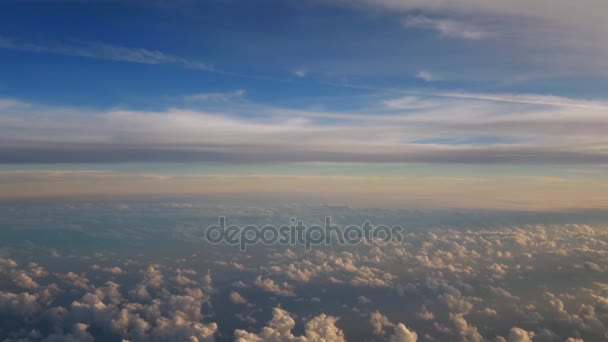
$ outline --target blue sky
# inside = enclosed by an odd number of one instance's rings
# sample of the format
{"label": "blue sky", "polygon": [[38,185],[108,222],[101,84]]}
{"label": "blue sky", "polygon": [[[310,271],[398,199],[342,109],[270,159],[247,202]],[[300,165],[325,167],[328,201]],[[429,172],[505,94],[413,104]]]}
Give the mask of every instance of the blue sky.
{"label": "blue sky", "polygon": [[446,1],[395,0],[231,1],[89,1],[4,1],[0,6],[0,162],[4,171],[123,170],[232,174],[382,175],[440,174],[451,177],[491,175],[570,177],[572,168],[593,188],[598,180],[604,181],[608,162],[608,62],[608,28],[602,15],[608,8],[602,0],[587,0],[576,7],[569,1],[498,1],[464,0]]}
{"label": "blue sky", "polygon": [[319,96],[358,95],[363,91],[336,86],[342,84],[382,88],[420,88],[468,90],[478,92],[521,92],[592,98],[605,96],[606,70],[588,70],[581,62],[562,70],[571,59],[595,59],[590,64],[602,64],[594,51],[584,51],[581,37],[560,37],[564,41],[554,42],[560,33],[561,17],[550,21],[544,18],[517,16],[501,9],[488,13],[476,13],[464,4],[462,13],[453,14],[454,9],[448,7],[443,11],[425,11],[424,7],[412,5],[403,9],[387,7],[383,1],[370,1],[358,6],[346,6],[340,1],[314,1],[303,4],[293,1],[183,1],[171,2],[117,1],[7,1],[0,14],[0,33],[2,37],[0,93],[4,96],[54,104],[108,107],[122,105],[142,108],[152,103],[163,107],[159,97],[168,101],[183,94],[247,89],[249,98],[270,102]]}

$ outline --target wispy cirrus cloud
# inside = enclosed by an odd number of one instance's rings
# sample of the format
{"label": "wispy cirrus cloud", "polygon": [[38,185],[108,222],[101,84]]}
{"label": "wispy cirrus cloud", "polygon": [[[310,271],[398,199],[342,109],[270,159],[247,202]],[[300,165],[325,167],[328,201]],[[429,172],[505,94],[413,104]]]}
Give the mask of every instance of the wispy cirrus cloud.
{"label": "wispy cirrus cloud", "polygon": [[424,69],[417,72],[416,77],[423,80],[427,82],[429,82],[437,80],[437,77],[429,71],[425,69]]}
{"label": "wispy cirrus cloud", "polygon": [[243,97],[247,91],[243,89],[239,89],[229,92],[217,92],[205,93],[193,94],[184,96],[184,100],[190,102],[207,101],[211,101],[220,102],[227,101]]}
{"label": "wispy cirrus cloud", "polygon": [[304,69],[297,69],[293,71],[293,74],[298,77],[306,77],[308,75],[308,71]]}
{"label": "wispy cirrus cloud", "polygon": [[145,64],[167,64],[176,65],[190,69],[217,72],[221,72],[207,63],[201,61],[184,58],[164,53],[160,51],[141,48],[134,48],[98,42],[80,42],[72,44],[61,43],[37,42],[35,43],[23,41],[0,35],[0,48],[17,50],[38,53],[47,53],[98,59]]}
{"label": "wispy cirrus cloud", "polygon": [[415,28],[432,29],[436,31],[440,36],[450,38],[469,40],[479,40],[488,37],[490,33],[468,23],[449,19],[437,19],[419,15],[417,16],[408,16],[403,21],[404,26],[408,28]]}
{"label": "wispy cirrus cloud", "polygon": [[0,113],[1,163],[62,162],[201,161],[272,163],[277,162],[400,163],[418,162],[441,163],[530,163],[608,164],[608,142],[605,133],[608,128],[608,108],[599,102],[529,94],[513,95],[503,94],[448,93],[441,95],[390,97],[375,103],[368,103],[365,113],[352,113],[341,111],[313,111],[275,107],[248,102],[231,105],[230,100],[214,112],[177,108],[156,111],[122,110],[83,112],[76,109],[45,107],[36,105],[8,107]]}

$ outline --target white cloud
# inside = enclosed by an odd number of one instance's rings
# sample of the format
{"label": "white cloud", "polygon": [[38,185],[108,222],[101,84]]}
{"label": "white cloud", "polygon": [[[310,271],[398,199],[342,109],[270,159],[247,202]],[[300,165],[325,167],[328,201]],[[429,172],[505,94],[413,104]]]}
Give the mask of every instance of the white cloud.
{"label": "white cloud", "polygon": [[370,323],[372,326],[374,335],[387,335],[387,329],[393,330],[392,331],[387,340],[393,342],[416,342],[418,338],[417,333],[409,329],[402,323],[393,324],[386,316],[384,316],[377,311],[370,314]]}
{"label": "white cloud", "polygon": [[424,69],[417,72],[416,77],[423,80],[427,82],[430,82],[436,80],[435,76],[429,71]]}
{"label": "white cloud", "polygon": [[232,291],[229,296],[230,301],[235,304],[247,304],[248,302],[246,299],[241,296],[238,292]]}
{"label": "white cloud", "polygon": [[295,326],[295,321],[292,317],[289,312],[279,308],[274,308],[272,320],[257,334],[238,329],[234,333],[235,340],[238,342],[260,342],[264,341],[281,342],[312,342],[316,341],[335,342],[345,342],[344,332],[336,326],[337,318],[323,314],[317,316],[308,321],[305,325],[304,336],[295,336],[292,331]]}
{"label": "white cloud", "polygon": [[87,331],[89,325],[81,323],[77,323],[72,326],[70,333],[65,334],[53,334],[43,340],[43,342],[91,342],[95,341],[94,337],[89,333]]}
{"label": "white cloud", "polygon": [[135,63],[146,64],[172,64],[181,66],[185,68],[208,71],[216,71],[213,67],[203,62],[183,58],[166,54],[157,50],[151,50],[140,48],[133,48],[103,43],[97,42],[84,42],[78,45],[68,45],[60,43],[37,43],[23,42],[7,37],[0,36],[0,48],[11,49],[40,53],[49,53],[91,58]]}
{"label": "white cloud", "polygon": [[426,305],[423,305],[420,312],[416,315],[419,319],[426,320],[432,320],[435,318],[433,313],[427,309]]}
{"label": "white cloud", "polygon": [[[608,107],[604,102],[531,94],[431,93],[385,99],[380,106],[365,113],[323,112],[275,108],[253,104],[245,105],[245,112],[257,111],[256,118],[241,115],[242,106],[229,107],[223,113],[173,108],[154,112],[127,110],[82,113],[74,109],[47,107],[33,105],[15,112],[0,113],[0,127],[12,127],[0,130],[5,139],[15,143],[0,147],[0,159],[5,162],[46,161],[199,161],[255,161],[261,163],[278,161],[301,162],[435,162],[482,163],[486,162],[571,163],[608,163],[605,152],[608,147],[608,139],[604,133],[608,123]],[[491,141],[485,144],[463,143],[458,141],[475,141],[479,136]],[[408,110],[407,115],[397,115],[389,110]],[[419,143],[439,139],[438,143]],[[338,119],[328,123],[327,118]]]}
{"label": "white cloud", "polygon": [[292,290],[292,287],[286,283],[279,284],[268,278],[264,279],[260,276],[258,276],[255,281],[255,285],[264,291],[277,295],[282,296],[295,296]]}
{"label": "white cloud", "polygon": [[13,316],[14,315],[25,317],[30,317],[36,314],[41,310],[41,306],[38,301],[40,295],[28,293],[30,292],[15,293],[7,292],[0,290],[0,313]]}
{"label": "white cloud", "polygon": [[479,40],[491,35],[481,29],[467,23],[448,19],[438,19],[426,17],[426,16],[419,15],[417,16],[409,16],[405,18],[403,22],[406,28],[427,28],[436,30],[442,37],[470,40]]}
{"label": "white cloud", "polygon": [[389,341],[392,342],[416,342],[418,338],[417,333],[410,330],[402,323],[398,323],[392,336],[390,336]]}
{"label": "white cloud", "polygon": [[388,318],[377,311],[370,313],[370,317],[369,322],[373,329],[373,333],[377,335],[382,335],[386,333],[385,329],[388,327],[393,327],[395,326]]}
{"label": "white cloud", "polygon": [[509,342],[532,342],[534,336],[534,332],[529,332],[520,328],[514,327],[510,330],[507,340]]}
{"label": "white cloud", "polygon": [[479,333],[477,327],[469,324],[465,319],[462,314],[454,314],[450,313],[450,317],[449,319],[453,326],[454,331],[463,341],[474,342],[480,342],[484,341],[483,337]]}
{"label": "white cloud", "polygon": [[293,74],[298,77],[306,77],[308,73],[306,70],[302,69],[297,69],[293,71]]}
{"label": "white cloud", "polygon": [[113,266],[115,267],[106,267],[101,271],[108,273],[116,275],[123,274],[124,271],[119,267],[117,266]]}
{"label": "white cloud", "polygon": [[10,276],[13,283],[17,286],[21,288],[28,289],[34,289],[38,287],[39,287],[38,283],[35,281],[29,276],[28,276],[26,272],[22,270],[18,270],[20,271],[14,271],[10,272]]}
{"label": "white cloud", "polygon": [[223,102],[243,97],[246,92],[244,89],[240,89],[230,92],[222,92],[204,93],[188,95],[184,97],[184,100],[191,102],[206,101],[210,101]]}

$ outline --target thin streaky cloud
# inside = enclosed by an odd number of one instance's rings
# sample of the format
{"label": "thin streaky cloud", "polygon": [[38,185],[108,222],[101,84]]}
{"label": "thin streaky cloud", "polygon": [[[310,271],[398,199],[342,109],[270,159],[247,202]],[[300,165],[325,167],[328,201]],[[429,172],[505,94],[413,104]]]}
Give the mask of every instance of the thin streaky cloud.
{"label": "thin streaky cloud", "polygon": [[483,39],[490,35],[489,33],[473,25],[463,22],[450,19],[437,19],[419,15],[421,16],[409,16],[404,19],[403,23],[406,28],[411,28],[434,29],[441,37],[469,40],[478,40]]}
{"label": "thin streaky cloud", "polygon": [[608,102],[596,100],[575,99],[568,97],[538,94],[489,93],[451,92],[447,92],[419,89],[394,88],[360,85],[342,82],[343,83],[325,83],[329,85],[336,87],[365,90],[377,91],[425,96],[487,101],[492,102],[504,102],[525,104],[549,106],[578,108],[608,110]]}
{"label": "thin streaky cloud", "polygon": [[156,65],[173,65],[188,69],[214,73],[229,76],[278,82],[289,82],[289,80],[262,75],[243,73],[219,69],[206,62],[177,56],[165,53],[158,50],[153,50],[141,48],[134,48],[100,42],[80,42],[75,44],[55,43],[36,43],[20,41],[6,36],[0,35],[0,49],[6,49],[22,51],[34,53],[44,53],[114,61],[143,64]]}
{"label": "thin streaky cloud", "polygon": [[232,100],[243,97],[247,91],[243,89],[239,89],[229,92],[217,92],[205,93],[193,94],[184,96],[184,100],[188,102],[209,101],[213,101],[220,102]]}
{"label": "thin streaky cloud", "polygon": [[446,92],[442,93],[437,93],[434,95],[439,96],[466,99],[480,100],[502,102],[507,102],[527,104],[578,108],[597,109],[608,110],[608,103],[597,101],[574,99],[559,96],[532,94],[487,94],[475,93],[453,92]]}
{"label": "thin streaky cloud", "polygon": [[[336,112],[310,112],[278,108],[269,108],[247,103],[235,107],[259,114],[256,118],[244,117],[229,109],[217,113],[174,108],[157,112],[128,110],[94,112],[85,114],[77,111],[32,105],[16,112],[7,111],[0,121],[3,145],[0,149],[0,163],[63,163],[76,162],[181,161],[255,162],[259,163],[292,162],[400,163],[409,162],[467,163],[527,163],[606,164],[608,141],[605,136],[608,119],[600,110],[586,108],[515,106],[508,102],[484,101],[464,99],[456,101],[436,100],[438,107],[425,108],[427,100],[411,97],[387,103],[376,103],[380,111],[387,107],[412,110],[407,114],[395,113],[388,115],[358,115]],[[342,116],[342,120],[329,123],[322,118]]]}
{"label": "thin streaky cloud", "polygon": [[4,36],[0,36],[0,48],[17,50],[38,53],[48,53],[81,57],[145,64],[172,64],[177,65],[191,69],[209,71],[216,71],[212,66],[204,62],[187,59],[163,53],[157,50],[152,50],[140,48],[132,48],[116,45],[97,42],[86,42],[76,45],[68,45],[61,43],[55,43],[51,44],[23,42]]}
{"label": "thin streaky cloud", "polygon": [[429,71],[425,69],[421,70],[416,74],[416,77],[423,80],[427,82],[429,82],[437,80],[437,78]]}

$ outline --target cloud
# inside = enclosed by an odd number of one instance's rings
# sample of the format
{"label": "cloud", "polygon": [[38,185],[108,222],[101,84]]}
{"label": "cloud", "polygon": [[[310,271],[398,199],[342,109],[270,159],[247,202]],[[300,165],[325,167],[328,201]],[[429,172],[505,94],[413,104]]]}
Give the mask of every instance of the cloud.
{"label": "cloud", "polygon": [[398,98],[383,101],[384,106],[388,109],[393,110],[408,110],[423,109],[431,107],[431,104],[427,102],[422,100],[418,97],[414,96],[406,96]]}
{"label": "cloud", "polygon": [[262,279],[262,277],[258,276],[255,281],[255,285],[265,292],[268,292],[276,295],[283,296],[295,296],[290,286],[286,283],[279,284],[275,283],[272,279]]}
{"label": "cloud", "polygon": [[260,342],[265,341],[288,342],[311,342],[315,341],[338,342],[345,342],[344,332],[336,326],[337,318],[323,314],[317,316],[308,321],[305,325],[304,336],[295,336],[292,331],[295,326],[295,321],[292,317],[289,312],[279,308],[274,308],[272,318],[262,330],[257,334],[238,329],[234,333],[235,341],[240,342]]}
{"label": "cloud", "polygon": [[535,333],[526,331],[520,328],[514,327],[513,329],[512,327],[507,338],[507,342],[532,342]]}
{"label": "cloud", "polygon": [[41,306],[38,301],[39,299],[39,294],[32,294],[28,292],[16,293],[7,292],[0,290],[0,312],[6,315],[28,317],[34,316],[36,314],[41,310]]}
{"label": "cloud", "polygon": [[77,323],[72,326],[70,333],[66,334],[53,334],[43,340],[43,342],[91,342],[95,341],[94,337],[89,333],[87,331],[89,325],[81,323]]}
{"label": "cloud", "polygon": [[417,16],[409,16],[405,18],[403,22],[405,27],[410,28],[427,28],[436,30],[442,37],[470,40],[479,40],[486,37],[490,34],[472,25],[466,23],[448,19],[435,19],[420,15]]}
{"label": "cloud", "polygon": [[524,0],[515,0],[508,3],[497,1],[471,0],[454,0],[450,1],[432,0],[428,1],[424,0],[356,0],[350,1],[334,0],[330,2],[350,6],[358,6],[363,9],[372,8],[403,13],[407,12],[422,11],[428,13],[454,13],[460,15],[465,15],[512,17],[530,17],[544,21],[556,26],[573,28],[578,31],[589,32],[595,30],[605,33],[606,28],[601,26],[601,19],[593,14],[598,12],[604,11],[608,8],[605,2],[601,0],[586,0],[584,6],[568,7],[569,0],[540,0],[532,3]]}
{"label": "cloud", "polygon": [[[528,69],[525,74],[535,74],[539,77],[595,77],[606,74],[606,60],[608,49],[605,45],[598,45],[597,41],[608,34],[608,28],[597,14],[608,11],[607,2],[600,0],[585,0],[581,6],[572,6],[568,0],[542,0],[531,2],[523,0],[516,0],[505,3],[500,1],[466,0],[443,1],[439,0],[321,0],[322,3],[342,6],[368,12],[381,13],[387,16],[405,17],[404,23],[410,27],[434,30],[439,36],[467,42],[475,42],[484,48],[478,52],[482,55],[487,54],[501,58],[509,54],[510,64],[497,67],[496,63],[489,65],[493,72],[500,72],[495,77],[502,80],[513,77],[515,73],[521,73],[508,66],[525,65]],[[481,67],[473,78],[478,79],[489,70]],[[461,77],[468,80],[472,79],[467,67],[467,73]],[[460,66],[453,64],[455,74]],[[472,58],[477,58],[478,54],[468,54]],[[469,67],[480,66],[474,62]],[[445,68],[445,61],[441,60],[441,65]]]}
{"label": "cloud", "polygon": [[238,292],[232,291],[230,294],[229,298],[232,303],[237,304],[247,304],[248,302],[246,299],[241,296]]}
{"label": "cloud", "polygon": [[384,316],[377,311],[370,314],[370,323],[373,328],[373,333],[376,335],[386,335],[387,333],[386,329],[392,329],[393,331],[389,336],[387,340],[393,342],[416,342],[418,338],[417,333],[409,329],[402,323],[393,324],[386,316]]}
{"label": "cloud", "polygon": [[112,267],[107,267],[102,270],[104,272],[116,275],[123,274],[124,272],[120,267],[116,266]]}
{"label": "cloud", "polygon": [[306,70],[302,69],[297,69],[293,71],[293,74],[298,77],[306,77],[308,73]]}
{"label": "cloud", "polygon": [[436,93],[437,96],[464,99],[481,100],[485,101],[506,102],[525,104],[550,106],[589,109],[608,110],[608,103],[601,101],[580,100],[557,96],[530,94],[489,94],[469,93],[446,92],[442,93]]}
{"label": "cloud", "polygon": [[426,320],[432,320],[435,318],[433,313],[427,309],[426,305],[423,305],[420,312],[416,315],[419,319]]}
{"label": "cloud", "polygon": [[[254,219],[273,223],[293,216],[316,217],[329,213],[345,224],[360,222],[363,216],[374,222],[416,222],[416,227],[409,228],[404,243],[386,248],[369,245],[358,245],[356,252],[330,247],[306,252],[296,246],[282,252],[273,248],[267,251],[267,259],[251,258],[246,254],[215,254],[203,259],[189,249],[171,259],[158,260],[164,264],[148,264],[150,256],[134,248],[126,254],[98,253],[123,261],[131,257],[130,267],[140,266],[140,278],[114,276],[90,265],[101,259],[83,258],[67,245],[58,260],[44,260],[46,254],[30,254],[26,248],[0,258],[0,278],[7,279],[22,271],[31,276],[36,268],[45,267],[49,275],[36,279],[39,285],[24,292],[15,291],[10,281],[0,291],[0,314],[19,324],[3,327],[3,337],[16,340],[30,336],[33,340],[56,339],[92,335],[99,339],[109,335],[132,341],[182,341],[192,336],[209,342],[216,335],[224,339],[232,335],[241,341],[342,341],[349,332],[388,341],[446,340],[451,341],[484,341],[496,336],[496,341],[564,340],[572,336],[587,340],[603,340],[608,330],[605,323],[608,306],[608,287],[600,273],[591,272],[582,266],[586,260],[601,265],[605,262],[607,233],[603,226],[586,226],[582,221],[600,222],[607,214],[593,211],[538,214],[467,212],[416,211],[284,204],[276,207],[244,207],[241,201],[229,206],[204,205],[197,201],[192,208],[170,208],[162,205],[168,201],[127,202],[128,207],[168,217],[196,212],[205,217],[215,217],[218,212],[230,214],[236,222]],[[317,304],[296,296],[280,297],[281,304],[298,311],[289,312],[277,306],[261,306],[276,293],[257,293],[258,310],[228,304],[217,317],[233,317],[222,331],[223,322],[213,323],[212,308],[228,300],[243,303],[241,294],[213,290],[209,272],[198,284],[180,283],[161,274],[183,274],[195,279],[203,269],[225,270],[217,261],[246,262],[247,270],[229,269],[231,277],[217,276],[218,287],[225,289],[236,279],[248,279],[260,273],[255,282],[276,290],[289,289],[286,284],[266,280],[278,273],[283,275],[305,273],[310,276],[301,292],[308,298],[321,298]],[[122,228],[105,225],[88,231],[83,226],[76,232],[90,234],[91,238],[113,235],[114,229],[127,234],[114,237],[124,242],[126,236],[147,245],[148,241],[166,240],[169,248],[177,248],[189,235],[180,227],[167,227],[165,232],[135,229],[126,233]],[[103,216],[125,224],[133,214],[116,209],[116,204],[124,201],[103,203]],[[389,273],[390,287],[368,288],[349,280],[360,277],[377,278]],[[70,216],[101,208],[90,203],[72,203],[67,212]],[[272,307],[272,319],[263,328],[233,328],[233,320],[248,327],[263,319]],[[74,259],[79,261],[91,280],[66,269]],[[353,328],[351,318],[357,316],[358,322],[368,314],[368,323]],[[343,293],[341,309],[330,301]],[[142,285],[146,288],[147,296],[133,296]],[[502,277],[496,278],[492,265],[500,265]],[[28,228],[34,234],[47,228],[33,226]],[[341,321],[328,308],[339,308]],[[61,200],[52,207],[68,208]],[[354,310],[348,309],[361,302],[367,303]],[[56,280],[73,285],[52,285]],[[558,224],[579,220],[580,224]],[[356,298],[365,295],[374,301]],[[534,327],[534,332],[519,327]],[[547,274],[555,281],[546,282]]]}
{"label": "cloud", "polygon": [[392,342],[416,342],[418,338],[416,332],[414,332],[410,330],[402,323],[398,323],[392,336],[390,336],[389,341]]}
{"label": "cloud", "polygon": [[[246,105],[246,112],[255,111],[259,114],[255,118],[242,114],[242,108],[227,107],[222,113],[174,108],[158,111],[116,110],[96,112],[80,112],[76,109],[59,108],[30,105],[16,111],[0,113],[0,131],[3,143],[0,147],[0,163],[24,163],[172,161],[262,162],[338,162],[383,163],[432,162],[441,163],[608,163],[607,155],[608,141],[604,133],[608,126],[607,107],[603,102],[530,94],[433,93],[387,99],[367,113],[322,112],[275,108],[254,104]],[[391,113],[385,110],[408,110],[407,114]]]}
{"label": "cloud", "polygon": [[132,48],[98,42],[82,42],[76,45],[68,45],[61,43],[33,43],[20,41],[7,37],[0,36],[0,48],[17,50],[38,53],[48,53],[89,58],[126,62],[144,64],[169,64],[176,65],[190,69],[209,71],[218,71],[206,63],[187,59],[163,53],[157,50],[151,50],[140,48]]}
{"label": "cloud", "polygon": [[223,102],[240,98],[247,92],[243,89],[239,89],[231,92],[226,92],[204,93],[188,95],[184,97],[184,100],[190,102],[208,101]]}
{"label": "cloud", "polygon": [[436,80],[436,77],[429,71],[424,69],[417,72],[416,77],[423,80],[427,82],[430,82]]}
{"label": "cloud", "polygon": [[34,289],[39,287],[38,283],[31,278],[31,277],[27,275],[25,271],[21,270],[17,271],[16,270],[10,272],[10,276],[13,283],[17,286],[21,288],[28,289]]}
{"label": "cloud", "polygon": [[386,333],[385,329],[388,327],[394,327],[394,325],[388,318],[377,311],[370,313],[370,317],[369,322],[373,329],[373,333],[377,335],[382,335]]}
{"label": "cloud", "polygon": [[481,342],[485,339],[479,334],[477,327],[469,324],[463,316],[462,314],[454,314],[450,313],[449,321],[453,324],[454,333],[460,337],[463,341],[476,342]]}

